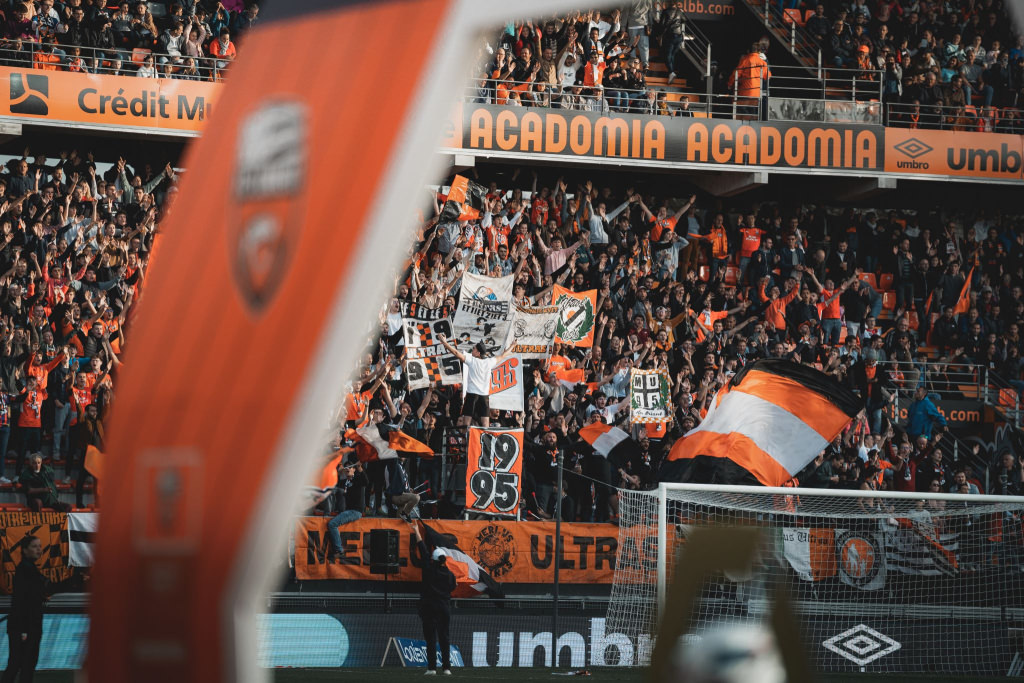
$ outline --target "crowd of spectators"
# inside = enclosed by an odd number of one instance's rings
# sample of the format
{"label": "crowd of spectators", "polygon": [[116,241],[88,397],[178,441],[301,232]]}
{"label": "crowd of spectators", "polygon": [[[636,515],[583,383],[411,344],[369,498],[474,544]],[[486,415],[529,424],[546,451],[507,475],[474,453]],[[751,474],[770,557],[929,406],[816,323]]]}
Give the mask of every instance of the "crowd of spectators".
{"label": "crowd of spectators", "polygon": [[632,112],[659,115],[686,115],[690,106],[687,98],[669,97],[669,90],[681,72],[687,19],[682,2],[664,2],[653,0],[636,0],[615,9],[575,11],[542,19],[510,23],[484,44],[481,60],[486,65],[475,96],[480,100],[513,106],[546,106],[575,110]]}
{"label": "crowd of spectators", "polygon": [[[338,414],[332,452],[344,442],[344,429],[368,422],[404,431],[442,453],[448,428],[465,423],[460,386],[408,391],[403,369],[400,301],[428,306],[455,305],[462,271],[487,275],[515,274],[514,301],[548,304],[553,283],[578,291],[597,289],[596,337],[592,349],[559,346],[547,361],[527,361],[525,412],[489,411],[490,426],[523,426],[526,434],[523,499],[530,516],[547,519],[560,499],[567,519],[602,521],[615,519],[615,488],[654,488],[660,463],[675,440],[700,422],[716,392],[739,369],[758,358],[787,358],[819,368],[864,398],[867,410],[794,483],[801,485],[913,490],[959,490],[965,478],[978,490],[984,473],[971,469],[966,458],[954,463],[937,446],[950,436],[930,394],[944,373],[964,364],[981,364],[1020,381],[1024,300],[1024,232],[1013,217],[979,210],[955,215],[924,206],[915,211],[704,202],[700,198],[649,197],[631,187],[608,187],[595,179],[571,188],[562,178],[545,184],[516,182],[517,173],[506,185],[491,181],[482,219],[438,224],[436,217],[425,224],[421,240],[410,249],[408,267],[398,278],[394,298],[383,308],[359,373]],[[676,412],[666,434],[628,425],[628,376],[631,368],[667,368]],[[388,465],[347,463],[341,486],[344,507],[362,514],[383,514],[392,507]],[[422,492],[422,514],[458,515],[441,490],[439,459],[410,459],[402,465],[403,487]],[[598,420],[619,425],[633,436],[637,445],[623,462],[609,462],[578,437],[580,428]],[[1004,490],[1024,493],[1021,462],[1009,455],[1002,480]],[[563,492],[554,491],[556,454],[562,453],[566,477]],[[585,381],[566,387],[560,371],[579,368]],[[892,403],[902,393],[908,420],[895,419]],[[967,272],[973,278],[962,297]]]}
{"label": "crowd of spectators", "polygon": [[[998,0],[939,3],[858,0],[815,4],[784,0],[783,4],[821,46],[826,64],[876,83],[857,87],[863,98],[879,93],[889,106],[888,124],[909,127],[1016,133],[1024,131],[1024,40]],[[689,98],[669,97],[668,88],[676,80],[686,36],[687,16],[682,3],[639,0],[609,12],[577,11],[543,20],[509,24],[484,45],[486,65],[475,98],[510,106],[539,106],[592,111],[625,111],[663,115],[688,115]],[[744,89],[743,97],[758,96],[769,75],[765,56],[771,42],[763,38],[749,51],[743,51],[735,70],[719,71],[717,60],[712,65],[714,93],[725,95]],[[665,64],[668,79],[650,84],[652,49]],[[744,64],[749,54],[758,56],[754,65]]]}
{"label": "crowd of spectators", "polygon": [[[87,447],[103,448],[106,416],[114,401],[116,376],[125,341],[123,330],[140,298],[164,202],[176,194],[177,174],[169,164],[160,169],[144,163],[133,167],[121,159],[99,165],[92,153],[72,150],[52,160],[25,150],[23,157],[8,160],[0,177],[0,450],[6,457],[0,486],[18,482],[32,507],[64,508],[57,499],[58,489],[75,490],[77,506],[83,506],[89,476],[83,464]],[[63,472],[64,479],[55,479],[54,471]]]}
{"label": "crowd of spectators", "polygon": [[236,43],[259,19],[259,6],[255,2],[198,0],[155,0],[151,2],[132,0],[39,0],[21,2],[16,0],[0,4],[0,63],[10,66],[30,67],[43,70],[130,75],[149,78],[174,78],[190,80],[219,80],[236,56]]}
{"label": "crowd of spectators", "polygon": [[857,0],[850,2],[807,3],[801,10],[808,14],[804,27],[821,46],[828,65],[863,71],[866,78],[879,79],[884,102],[901,105],[892,108],[891,123],[911,127],[1020,133],[1024,129],[1020,109],[1024,107],[1024,37],[1015,28],[1015,19],[1000,0],[954,0],[943,2],[883,0],[876,2]]}

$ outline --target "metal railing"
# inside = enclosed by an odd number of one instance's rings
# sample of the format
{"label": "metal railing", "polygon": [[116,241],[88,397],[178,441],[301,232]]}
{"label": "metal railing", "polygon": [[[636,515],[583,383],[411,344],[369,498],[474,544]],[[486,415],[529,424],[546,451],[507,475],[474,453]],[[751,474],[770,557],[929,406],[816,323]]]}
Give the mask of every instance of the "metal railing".
{"label": "metal railing", "polygon": [[769,32],[781,43],[785,45],[790,53],[808,69],[821,70],[822,58],[821,50],[814,38],[788,16],[779,5],[778,0],[744,0],[761,18]]}
{"label": "metal railing", "polygon": [[[19,40],[5,39],[0,41],[0,65],[18,68],[81,72],[111,75],[137,75],[138,70],[151,55],[157,78],[174,78],[186,80],[219,81],[230,64],[229,61],[212,57],[162,54],[138,48],[98,48]],[[191,65],[196,69],[193,73],[190,69]]]}
{"label": "metal railing", "polygon": [[542,107],[599,111],[603,109],[602,99],[611,111],[642,113],[654,113],[649,94],[663,92],[652,88],[637,89],[621,88],[603,85],[599,88],[588,86],[553,85],[545,82],[502,80],[497,79],[480,79],[466,89],[464,97],[467,102],[482,104],[493,104],[511,106]]}
{"label": "metal railing", "polygon": [[1024,408],[1022,405],[1020,389],[998,374],[986,367],[983,376],[983,399],[984,403],[1000,413],[1016,428],[1021,428]]}
{"label": "metal railing", "polygon": [[766,85],[766,94],[770,97],[782,97],[800,99],[862,101],[882,99],[882,81],[883,71],[875,69],[820,68],[812,75],[807,75],[807,71],[799,67],[780,66],[771,68],[772,74]]}
{"label": "metal railing", "polygon": [[[557,108],[575,110],[602,111],[606,105],[609,111],[755,120],[778,120],[825,121],[855,123],[881,123],[880,91],[876,71],[823,69],[819,78],[797,67],[773,67],[771,79],[735,73],[729,93],[697,92],[671,88],[650,87],[643,89],[616,88],[605,84],[599,89],[593,87],[495,79],[478,79],[464,92],[465,101],[473,103]],[[669,100],[670,93],[679,97]]]}
{"label": "metal railing", "polygon": [[706,80],[711,79],[711,41],[698,27],[694,22],[684,20],[682,27],[682,40],[680,50],[697,68]]}
{"label": "metal railing", "polygon": [[[987,376],[985,367],[972,364],[917,360],[912,362],[885,361],[878,366],[901,377],[897,382],[891,418],[899,424],[901,410],[909,406],[914,400],[914,392],[919,383],[923,383],[930,395],[937,395],[940,400],[964,401],[976,400],[980,408],[985,402]],[[989,472],[990,464],[985,456],[953,431],[949,429],[937,445],[947,462],[968,464],[976,475],[983,478],[986,492],[990,491]]]}
{"label": "metal railing", "polygon": [[929,105],[890,102],[885,105],[885,121],[887,126],[905,128],[916,128],[938,130],[950,130],[960,132],[992,132],[1012,134],[1024,134],[1024,109],[1005,107],[1001,108],[969,105],[963,106]]}

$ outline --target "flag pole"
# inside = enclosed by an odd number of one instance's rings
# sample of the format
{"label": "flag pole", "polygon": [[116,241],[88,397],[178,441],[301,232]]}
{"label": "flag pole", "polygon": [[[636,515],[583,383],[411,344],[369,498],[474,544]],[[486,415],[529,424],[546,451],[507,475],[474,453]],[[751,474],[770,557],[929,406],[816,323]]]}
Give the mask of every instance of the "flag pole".
{"label": "flag pole", "polygon": [[552,636],[552,667],[557,669],[558,661],[558,651],[557,647],[558,637],[559,584],[559,574],[561,551],[562,492],[563,484],[563,451],[559,449],[556,456],[557,464],[557,485],[555,499],[555,531],[554,564],[553,611]]}

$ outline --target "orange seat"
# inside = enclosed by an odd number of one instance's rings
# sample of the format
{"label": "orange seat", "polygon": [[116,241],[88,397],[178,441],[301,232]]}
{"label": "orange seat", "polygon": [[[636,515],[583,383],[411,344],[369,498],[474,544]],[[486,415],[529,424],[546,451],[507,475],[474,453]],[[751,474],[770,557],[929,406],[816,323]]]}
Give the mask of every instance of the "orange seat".
{"label": "orange seat", "polygon": [[896,299],[895,292],[887,291],[882,293],[882,305],[884,310],[891,311],[895,309]]}
{"label": "orange seat", "polygon": [[726,266],[725,279],[726,284],[734,286],[738,284],[740,275],[740,269],[736,266],[730,266]]}
{"label": "orange seat", "polygon": [[1000,390],[998,396],[998,401],[999,405],[1011,407],[1018,405],[1018,394],[1013,388],[1005,388]]}
{"label": "orange seat", "polygon": [[859,277],[860,280],[868,283],[873,289],[878,290],[878,285],[877,280],[874,273],[866,272],[862,272]]}
{"label": "orange seat", "polygon": [[132,63],[136,66],[140,66],[144,63],[146,56],[152,54],[152,50],[143,48],[135,47],[132,52]]}
{"label": "orange seat", "polygon": [[916,331],[919,327],[919,320],[917,312],[913,310],[907,312],[906,316],[908,321],[908,324],[910,328]]}
{"label": "orange seat", "polygon": [[845,325],[842,325],[840,329],[840,334],[839,343],[840,345],[844,344],[848,335],[848,331]]}
{"label": "orange seat", "polygon": [[893,289],[894,276],[890,273],[882,273],[879,280],[879,284],[881,289],[887,291]]}
{"label": "orange seat", "polygon": [[784,9],[784,23],[788,25],[794,23],[800,26],[804,25],[803,13],[798,9]]}
{"label": "orange seat", "polygon": [[809,10],[805,10],[803,23],[806,24],[806,23],[811,17],[815,15],[815,10],[813,9],[807,9]]}
{"label": "orange seat", "polygon": [[699,268],[698,276],[701,281],[706,282],[710,279],[710,267],[702,264]]}

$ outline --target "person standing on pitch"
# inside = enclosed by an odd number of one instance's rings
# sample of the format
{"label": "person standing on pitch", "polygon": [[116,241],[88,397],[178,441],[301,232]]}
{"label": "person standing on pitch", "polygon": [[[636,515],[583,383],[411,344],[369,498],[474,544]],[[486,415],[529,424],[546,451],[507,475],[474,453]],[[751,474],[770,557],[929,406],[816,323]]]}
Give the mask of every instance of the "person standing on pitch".
{"label": "person standing on pitch", "polygon": [[7,624],[9,643],[9,654],[8,665],[2,677],[2,683],[13,683],[16,678],[24,683],[30,683],[33,679],[41,642],[43,619],[43,605],[54,590],[47,578],[42,574],[36,564],[42,555],[43,547],[40,538],[27,534],[21,541],[22,559],[15,572],[13,580],[13,594]]}
{"label": "person standing on pitch", "polygon": [[439,643],[442,657],[442,674],[451,675],[451,651],[449,634],[451,593],[456,588],[456,578],[446,565],[447,554],[443,548],[436,548],[430,553],[416,524],[411,524],[423,562],[422,577],[420,592],[419,613],[422,621],[427,650],[427,675],[436,675],[436,655]]}

